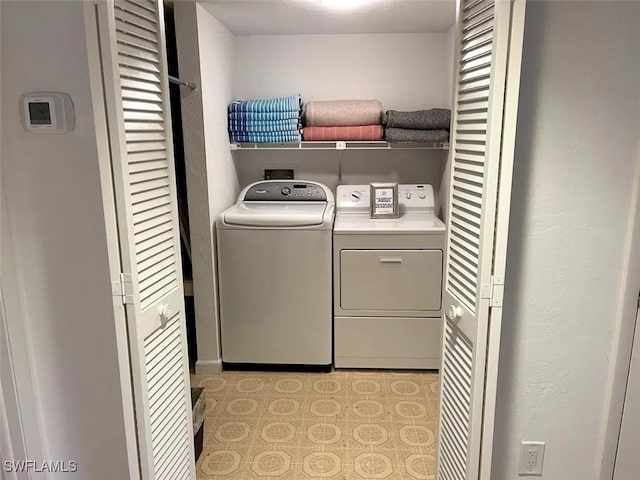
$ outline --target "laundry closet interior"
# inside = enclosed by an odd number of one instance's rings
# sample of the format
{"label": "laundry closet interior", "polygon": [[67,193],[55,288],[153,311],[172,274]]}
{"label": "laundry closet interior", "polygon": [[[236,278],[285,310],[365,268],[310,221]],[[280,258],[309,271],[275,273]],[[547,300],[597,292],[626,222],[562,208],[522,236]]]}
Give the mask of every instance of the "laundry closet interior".
{"label": "laundry closet interior", "polygon": [[[379,100],[383,112],[452,109],[456,2],[220,2],[192,3],[176,2],[166,12],[177,54],[169,73],[195,85],[179,87],[181,113],[174,112],[174,126],[180,122],[183,138],[189,219],[195,312],[195,325],[197,350],[191,385],[205,387],[204,447],[197,468],[202,478],[249,478],[253,475],[299,478],[331,478],[346,474],[368,479],[393,474],[399,478],[426,478],[435,471],[445,238],[444,227],[448,180],[448,142],[335,141],[271,143],[235,142],[229,138],[228,109],[232,101],[300,95],[302,102],[345,100]],[[256,193],[268,189],[266,201],[282,208],[282,189],[304,188],[319,194],[320,208],[320,223],[271,212],[272,219],[264,220],[264,205],[246,214]],[[370,219],[370,183],[398,183],[399,219]],[[199,257],[197,243],[209,240],[214,248]],[[198,279],[213,277],[212,291],[205,292]],[[211,254],[213,270],[203,261]],[[304,204],[287,202],[286,210]],[[216,325],[206,318],[215,311]]]}

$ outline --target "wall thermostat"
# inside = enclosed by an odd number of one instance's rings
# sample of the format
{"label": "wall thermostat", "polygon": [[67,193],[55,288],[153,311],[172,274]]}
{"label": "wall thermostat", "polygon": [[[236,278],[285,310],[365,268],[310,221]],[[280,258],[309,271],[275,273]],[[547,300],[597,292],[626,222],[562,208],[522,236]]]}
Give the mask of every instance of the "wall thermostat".
{"label": "wall thermostat", "polygon": [[73,130],[75,126],[75,117],[73,103],[70,96],[66,93],[52,92],[35,92],[33,93],[23,94],[20,98],[20,110],[21,118],[24,128],[32,133],[38,133],[59,134],[68,132]]}

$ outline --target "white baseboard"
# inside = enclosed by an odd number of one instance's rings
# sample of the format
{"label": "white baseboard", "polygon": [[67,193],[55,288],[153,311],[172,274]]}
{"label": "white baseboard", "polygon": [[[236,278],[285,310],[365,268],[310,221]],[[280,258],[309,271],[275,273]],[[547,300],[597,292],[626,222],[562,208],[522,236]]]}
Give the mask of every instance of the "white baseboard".
{"label": "white baseboard", "polygon": [[200,360],[196,361],[195,368],[195,373],[199,375],[216,375],[222,373],[222,358],[217,360],[210,361],[208,360]]}

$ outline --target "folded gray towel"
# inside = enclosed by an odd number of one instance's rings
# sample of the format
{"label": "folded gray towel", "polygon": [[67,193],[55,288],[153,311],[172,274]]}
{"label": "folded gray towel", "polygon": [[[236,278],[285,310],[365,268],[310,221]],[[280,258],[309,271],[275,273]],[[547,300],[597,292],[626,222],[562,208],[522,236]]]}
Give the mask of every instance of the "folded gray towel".
{"label": "folded gray towel", "polygon": [[398,128],[422,130],[449,130],[451,119],[451,111],[447,109],[438,109],[412,111],[408,112],[392,110],[387,111],[384,117],[384,124],[390,128]]}
{"label": "folded gray towel", "polygon": [[385,129],[385,140],[392,142],[399,142],[438,143],[449,142],[449,132],[446,130],[422,130],[412,129],[390,128]]}

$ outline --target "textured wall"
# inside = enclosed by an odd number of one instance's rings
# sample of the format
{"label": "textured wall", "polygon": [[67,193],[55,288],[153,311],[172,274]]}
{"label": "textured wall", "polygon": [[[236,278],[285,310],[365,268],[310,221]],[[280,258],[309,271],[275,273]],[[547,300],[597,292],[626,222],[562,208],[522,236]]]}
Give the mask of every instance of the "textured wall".
{"label": "textured wall", "polygon": [[[82,473],[77,477],[105,480],[129,478],[121,373],[128,378],[129,372],[121,372],[112,293],[102,192],[83,14],[83,2],[54,1],[28,2],[2,2],[2,138],[2,191],[7,214],[2,227],[10,226],[16,277],[9,279],[20,291],[4,300],[14,304],[7,314],[21,306],[24,319],[22,327],[27,338],[31,373],[45,458],[51,460],[76,460]],[[24,130],[18,115],[20,94],[34,91],[61,91],[69,94],[75,104],[76,130],[63,135],[35,135]]]}
{"label": "textured wall", "polygon": [[215,275],[215,222],[217,214],[233,203],[238,189],[234,165],[231,158],[227,130],[226,108],[231,98],[231,67],[230,62],[233,37],[208,11],[198,4],[189,2],[175,2],[174,7],[180,76],[198,84],[198,90],[182,89],[181,94],[191,240],[198,355],[196,370],[201,373],[215,373],[221,369],[221,356],[219,336],[217,297],[217,283]]}
{"label": "textured wall", "polygon": [[[330,151],[300,151],[270,151],[237,151],[233,154],[241,186],[261,179],[266,168],[288,168],[294,170],[295,178],[320,182],[335,190],[338,184],[367,184],[371,182],[427,183],[433,185],[436,193],[439,189],[448,150],[396,150],[346,151],[342,152]],[[440,198],[436,197],[436,203]]]}
{"label": "textured wall", "polygon": [[450,104],[447,94],[450,80],[445,33],[432,34],[373,34],[351,35],[306,35],[236,36],[234,71],[234,96],[239,99],[286,95],[299,92],[305,101],[317,100],[356,99],[376,98],[382,101],[385,109],[414,110],[423,108],[446,107]]}
{"label": "textured wall", "polygon": [[640,65],[639,8],[636,2],[528,2],[513,189],[510,236],[499,382],[493,480],[516,479],[520,440],[547,441],[544,465],[545,480],[597,479],[603,420],[608,412],[606,394],[615,328],[619,318],[619,302],[638,147]]}

